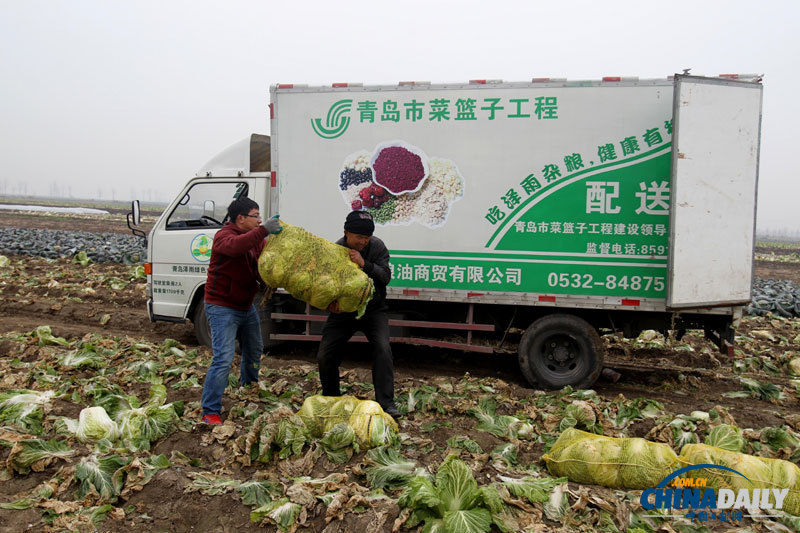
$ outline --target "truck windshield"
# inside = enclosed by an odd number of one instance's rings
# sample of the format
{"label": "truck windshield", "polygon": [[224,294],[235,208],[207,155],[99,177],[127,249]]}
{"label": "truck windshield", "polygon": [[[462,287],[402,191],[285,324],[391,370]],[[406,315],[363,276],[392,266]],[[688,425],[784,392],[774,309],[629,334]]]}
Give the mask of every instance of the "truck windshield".
{"label": "truck windshield", "polygon": [[200,227],[221,227],[225,220],[229,204],[239,196],[247,196],[248,186],[243,182],[200,182],[193,185],[187,192],[169,216],[167,220],[166,229],[171,230],[189,229]]}

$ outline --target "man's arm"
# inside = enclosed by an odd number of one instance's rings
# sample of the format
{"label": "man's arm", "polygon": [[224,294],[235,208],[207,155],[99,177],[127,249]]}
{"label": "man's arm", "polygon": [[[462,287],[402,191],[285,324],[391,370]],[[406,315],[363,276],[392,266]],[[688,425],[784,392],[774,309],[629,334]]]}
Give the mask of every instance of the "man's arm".
{"label": "man's arm", "polygon": [[389,260],[390,258],[388,250],[385,245],[381,245],[379,249],[374,254],[370,254],[372,261],[364,258],[364,262],[363,271],[370,277],[384,285],[388,285],[391,278],[391,274],[389,266]]}
{"label": "man's arm", "polygon": [[235,257],[245,255],[248,251],[262,243],[268,234],[265,226],[259,226],[243,234],[235,234],[231,231],[226,231],[221,234],[218,233],[213,242],[213,249],[227,256]]}

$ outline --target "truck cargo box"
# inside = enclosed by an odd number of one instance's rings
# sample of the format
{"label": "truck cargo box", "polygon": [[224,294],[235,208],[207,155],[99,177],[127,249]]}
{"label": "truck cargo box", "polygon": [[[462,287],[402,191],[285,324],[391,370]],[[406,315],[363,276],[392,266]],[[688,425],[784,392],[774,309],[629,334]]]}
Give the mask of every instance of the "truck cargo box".
{"label": "truck cargo box", "polygon": [[729,307],[750,302],[761,101],[761,84],[721,78],[675,77],[660,80],[328,87],[273,86],[271,90],[272,169],[277,193],[271,196],[271,210],[332,241],[340,236],[340,222],[352,208],[364,209],[375,216],[377,233],[391,249],[392,295],[433,300],[651,310],[725,307],[715,312],[730,313]]}

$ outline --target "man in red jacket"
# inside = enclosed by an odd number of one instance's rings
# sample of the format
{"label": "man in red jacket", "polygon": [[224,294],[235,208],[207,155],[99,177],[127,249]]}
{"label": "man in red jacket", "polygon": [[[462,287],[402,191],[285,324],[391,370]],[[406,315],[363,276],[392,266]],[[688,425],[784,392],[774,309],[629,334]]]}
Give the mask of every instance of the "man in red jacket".
{"label": "man in red jacket", "polygon": [[268,234],[276,234],[282,231],[277,215],[262,222],[257,203],[246,197],[241,197],[231,203],[228,209],[228,222],[215,234],[205,290],[205,310],[211,331],[213,358],[205,379],[202,396],[203,422],[214,425],[221,424],[222,397],[228,382],[228,377],[233,360],[236,340],[240,341],[241,355],[240,386],[257,383],[263,344],[259,316],[253,302],[259,288],[258,258],[263,248]]}

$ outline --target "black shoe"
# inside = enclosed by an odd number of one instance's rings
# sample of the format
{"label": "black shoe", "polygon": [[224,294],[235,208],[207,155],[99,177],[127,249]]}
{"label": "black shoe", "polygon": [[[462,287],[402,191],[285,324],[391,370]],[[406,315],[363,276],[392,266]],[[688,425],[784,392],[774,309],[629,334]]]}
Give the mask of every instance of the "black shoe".
{"label": "black shoe", "polygon": [[384,412],[388,414],[392,417],[396,419],[402,417],[402,414],[395,405],[391,405],[391,406],[384,408],[383,407]]}

